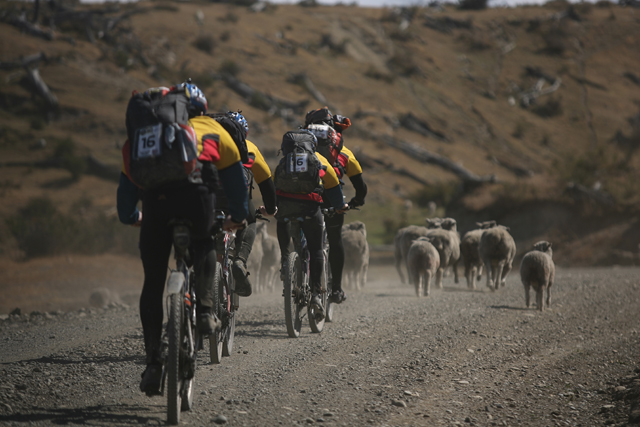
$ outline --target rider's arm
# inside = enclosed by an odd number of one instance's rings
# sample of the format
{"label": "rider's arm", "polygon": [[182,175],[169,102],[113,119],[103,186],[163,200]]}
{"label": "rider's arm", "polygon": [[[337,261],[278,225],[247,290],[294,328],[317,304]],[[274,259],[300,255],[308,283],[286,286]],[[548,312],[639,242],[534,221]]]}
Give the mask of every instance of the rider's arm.
{"label": "rider's arm", "polygon": [[266,210],[268,215],[273,215],[276,210],[276,190],[275,185],[271,177],[271,171],[263,156],[257,146],[249,140],[247,140],[248,151],[255,156],[251,169],[256,183],[258,184]]}
{"label": "rider's arm", "polygon": [[316,153],[317,158],[319,159],[323,166],[324,175],[321,172],[321,178],[324,184],[324,194],[329,200],[329,201],[334,208],[339,209],[343,208],[345,204],[341,185],[338,177],[334,169],[330,164],[327,159],[318,153]]}
{"label": "rider's arm", "polygon": [[345,169],[345,173],[349,177],[351,182],[354,187],[356,194],[352,201],[359,206],[363,205],[367,192],[367,187],[362,177],[362,168],[352,151],[345,147],[344,146],[339,156],[339,161]]}
{"label": "rider's arm", "polygon": [[239,161],[219,171],[219,177],[223,187],[226,196],[228,200],[228,209],[232,219],[235,222],[242,222],[248,215],[248,194],[247,185],[244,176],[243,167]]}
{"label": "rider's arm", "polygon": [[117,189],[117,211],[120,222],[130,225],[135,224],[139,219],[140,214],[137,207],[138,197],[138,188],[122,171],[120,175],[119,185]]}

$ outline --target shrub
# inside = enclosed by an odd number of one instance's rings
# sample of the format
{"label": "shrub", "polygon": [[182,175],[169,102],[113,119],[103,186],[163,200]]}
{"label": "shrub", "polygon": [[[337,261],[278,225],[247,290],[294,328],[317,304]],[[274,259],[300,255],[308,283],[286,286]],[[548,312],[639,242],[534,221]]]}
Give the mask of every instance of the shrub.
{"label": "shrub", "polygon": [[60,162],[60,166],[71,173],[73,181],[77,181],[86,170],[86,161],[77,155],[75,142],[72,139],[68,138],[57,142],[54,152],[54,158]]}
{"label": "shrub", "polygon": [[219,72],[223,74],[227,74],[235,77],[241,72],[241,68],[235,61],[231,60],[224,60],[220,66],[219,68]]}
{"label": "shrub", "polygon": [[551,97],[543,104],[534,104],[531,109],[532,112],[537,115],[544,118],[548,118],[557,116],[561,115],[563,111],[560,98],[558,99]]}
{"label": "shrub", "polygon": [[459,9],[464,10],[482,10],[487,8],[487,6],[488,0],[459,0],[458,7]]}
{"label": "shrub", "polygon": [[394,82],[394,76],[389,73],[387,73],[380,71],[374,67],[372,66],[366,70],[364,74],[365,76],[376,80],[380,80],[390,84]]}
{"label": "shrub", "polygon": [[62,216],[58,211],[51,200],[45,197],[32,199],[18,214],[9,218],[6,222],[10,232],[17,240],[19,249],[23,251],[27,258],[49,255],[59,252],[64,252],[68,249],[69,239],[76,234],[78,230],[75,223],[71,220]]}
{"label": "shrub", "polygon": [[202,34],[197,37],[193,43],[193,46],[202,51],[208,54],[213,54],[214,50],[216,46],[216,42],[214,38],[211,34]]}

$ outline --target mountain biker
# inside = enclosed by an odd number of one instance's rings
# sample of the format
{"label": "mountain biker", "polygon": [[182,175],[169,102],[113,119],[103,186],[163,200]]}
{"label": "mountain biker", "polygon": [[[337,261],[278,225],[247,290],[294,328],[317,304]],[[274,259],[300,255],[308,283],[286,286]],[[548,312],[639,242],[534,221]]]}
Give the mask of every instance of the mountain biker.
{"label": "mountain biker", "polygon": [[140,315],[143,328],[147,367],[142,374],[140,389],[149,396],[159,394],[162,375],[160,348],[163,318],[163,295],[172,243],[172,227],[168,224],[171,219],[178,218],[189,221],[192,240],[190,250],[196,274],[197,310],[197,325],[203,335],[210,335],[220,328],[220,322],[213,309],[213,282],[215,271],[215,248],[211,235],[211,229],[214,222],[215,190],[218,175],[224,187],[230,205],[229,214],[223,225],[223,229],[232,230],[242,227],[247,214],[247,190],[237,147],[228,133],[220,125],[215,134],[198,134],[198,122],[207,108],[206,98],[197,86],[189,83],[183,83],[170,89],[184,89],[189,99],[189,123],[194,130],[198,141],[198,168],[182,181],[168,184],[152,190],[144,190],[142,197],[144,216],[137,210],[138,188],[129,175],[129,140],[123,148],[123,167],[117,192],[117,208],[120,221],[126,224],[141,225],[139,247],[145,276],[140,301]]}
{"label": "mountain biker", "polygon": [[[325,199],[341,214],[349,207],[344,201],[341,185],[335,170],[326,158],[316,152],[314,154],[321,164],[320,179],[317,190],[307,194],[289,193],[277,190],[277,204],[278,210],[275,216],[277,220],[277,234],[282,260],[281,279],[283,279],[287,267],[286,263],[289,255],[289,245],[291,240],[290,223],[284,220],[291,217],[304,217],[301,227],[307,241],[307,245],[310,255],[310,274],[309,281],[312,293],[311,305],[324,317],[324,309],[320,295],[321,291],[321,277],[324,266],[324,260],[322,247],[324,218],[320,208]],[[315,145],[317,143],[316,138],[312,134]]]}
{"label": "mountain biker", "polygon": [[[362,177],[362,169],[354,154],[344,146],[342,133],[351,125],[350,119],[340,115],[332,115],[328,107],[309,111],[305,118],[305,128],[312,124],[326,124],[330,126],[338,133],[339,139],[338,150],[332,165],[341,181],[344,175],[348,176],[356,192],[349,204],[351,208],[362,206],[367,193],[367,187]],[[325,221],[329,246],[329,261],[331,266],[332,280],[332,294],[330,298],[331,302],[338,304],[346,300],[346,295],[342,287],[342,273],[344,265],[344,248],[342,240],[342,228],[344,221],[344,215],[325,215]],[[324,202],[323,209],[329,206]]]}
{"label": "mountain biker", "polygon": [[[256,236],[256,224],[255,209],[252,199],[252,182],[248,182],[249,192],[249,214],[247,218],[248,226],[237,232],[235,242],[236,254],[232,266],[232,271],[235,281],[235,293],[243,297],[249,297],[252,292],[251,284],[249,280],[246,264],[251,252]],[[276,191],[274,183],[271,177],[271,171],[263,156],[257,146],[247,138],[246,142],[249,154],[249,161],[243,165],[249,173],[248,181],[255,181],[260,190],[264,205],[259,207],[260,213],[264,215],[272,216],[277,212],[276,201]],[[241,124],[245,131],[245,139],[249,130],[247,120],[238,112],[228,112],[229,117]]]}

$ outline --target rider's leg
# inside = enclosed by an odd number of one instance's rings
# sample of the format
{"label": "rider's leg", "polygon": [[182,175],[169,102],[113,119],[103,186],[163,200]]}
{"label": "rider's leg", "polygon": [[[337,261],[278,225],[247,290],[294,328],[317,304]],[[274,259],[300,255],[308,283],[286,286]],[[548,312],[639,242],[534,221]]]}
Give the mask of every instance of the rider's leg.
{"label": "rider's leg", "polygon": [[248,278],[248,273],[246,265],[252,249],[256,236],[256,228],[255,207],[252,201],[249,199],[249,215],[247,218],[248,226],[236,233],[236,256],[232,266],[232,270],[235,281],[236,293],[240,296],[247,297],[251,295],[252,291],[251,283]]}
{"label": "rider's leg", "polygon": [[316,293],[320,293],[321,289],[321,278],[324,266],[324,258],[322,245],[323,235],[323,225],[324,221],[323,216],[319,208],[310,218],[306,218],[302,225],[302,229],[307,240],[307,245],[310,255],[310,284],[312,292]]}
{"label": "rider's leg", "polygon": [[329,260],[331,268],[332,280],[332,290],[335,292],[342,291],[342,275],[344,263],[344,248],[342,238],[342,227],[344,223],[344,215],[335,215],[329,218],[325,217],[325,221],[329,246]]}
{"label": "rider's leg", "polygon": [[206,237],[208,238],[195,240],[192,245],[194,266],[196,281],[195,285],[196,289],[197,301],[196,309],[197,311],[198,327],[201,333],[205,335],[210,335],[220,327],[220,321],[215,314],[214,303],[215,282],[214,281],[215,277],[217,257],[216,256],[215,240],[211,237]]}

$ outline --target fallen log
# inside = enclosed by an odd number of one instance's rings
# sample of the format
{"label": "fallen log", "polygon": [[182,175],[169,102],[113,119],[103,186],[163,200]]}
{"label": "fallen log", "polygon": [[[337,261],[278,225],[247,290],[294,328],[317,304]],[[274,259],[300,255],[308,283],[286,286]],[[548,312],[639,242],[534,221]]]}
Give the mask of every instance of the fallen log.
{"label": "fallen log", "polygon": [[40,61],[46,61],[46,57],[45,53],[41,52],[40,53],[29,55],[16,60],[4,62],[0,61],[0,70],[10,70],[29,67],[35,64],[36,68]]}
{"label": "fallen log", "polygon": [[411,113],[407,113],[399,117],[399,122],[403,127],[427,137],[432,137],[438,140],[442,141],[449,142],[448,138],[442,133],[431,128],[428,123],[418,118]]}
{"label": "fallen log", "polygon": [[368,168],[380,167],[381,168],[397,175],[407,177],[423,185],[430,185],[430,182],[404,168],[398,168],[393,163],[367,155],[360,150],[357,150],[355,154],[359,162],[363,167]]}
{"label": "fallen log", "polygon": [[400,150],[415,159],[420,161],[438,166],[453,173],[467,183],[479,184],[486,183],[492,183],[496,182],[496,175],[479,176],[473,173],[446,157],[429,151],[418,146],[404,141],[396,140],[392,138],[386,138],[386,144]]}
{"label": "fallen log", "polygon": [[244,98],[253,106],[268,112],[273,115],[277,115],[288,121],[295,121],[294,114],[300,115],[306,112],[305,108],[308,104],[310,100],[304,100],[297,102],[290,101],[274,97],[268,94],[253,88],[247,84],[240,81],[229,74],[225,73],[213,76],[223,81],[232,90]]}
{"label": "fallen log", "polygon": [[42,98],[51,109],[57,109],[58,105],[59,105],[57,97],[51,92],[49,88],[41,77],[38,68],[27,68],[27,73],[28,79],[33,89],[34,93]]}
{"label": "fallen log", "polygon": [[50,41],[54,39],[54,35],[52,31],[48,30],[43,30],[36,24],[29,22],[23,13],[23,15],[9,19],[8,23],[18,28],[22,31],[33,36],[42,38]]}
{"label": "fallen log", "polygon": [[[328,105],[326,97],[319,91],[318,91],[313,83],[306,73],[302,73],[293,75],[287,80],[290,82],[299,85],[305,89],[313,96],[315,100],[324,105]],[[330,108],[334,108],[330,106]]]}

